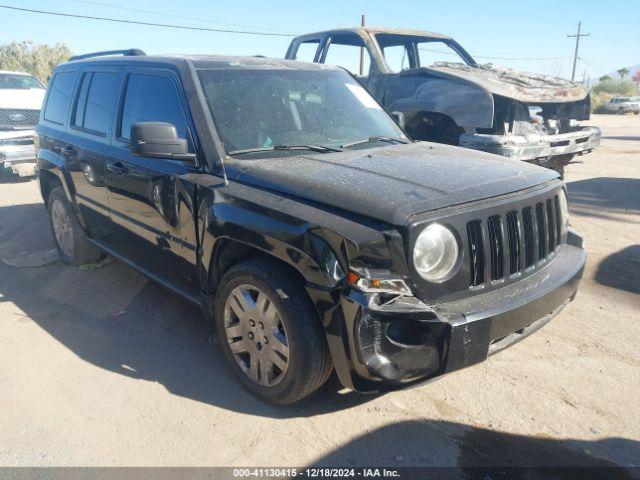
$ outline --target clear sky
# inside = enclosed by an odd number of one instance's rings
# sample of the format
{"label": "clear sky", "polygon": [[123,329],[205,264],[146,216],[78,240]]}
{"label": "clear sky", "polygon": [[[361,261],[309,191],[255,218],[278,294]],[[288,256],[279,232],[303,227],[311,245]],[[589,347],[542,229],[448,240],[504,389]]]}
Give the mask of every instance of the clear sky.
{"label": "clear sky", "polygon": [[[299,34],[336,27],[358,25],[361,14],[366,14],[368,25],[414,28],[444,33],[456,38],[472,55],[498,58],[478,58],[478,62],[488,62],[536,72],[570,76],[574,41],[565,35],[575,32],[579,19],[583,24],[583,31],[592,35],[581,39],[580,55],[586,62],[579,62],[576,76],[598,77],[624,66],[640,64],[640,0],[545,0],[529,1],[413,0],[401,1],[379,0],[325,1],[277,0],[255,1],[221,0],[0,0],[0,4],[77,14],[216,28],[234,28],[269,29]],[[32,40],[37,43],[65,42],[76,53],[91,51],[138,47],[150,53],[256,54],[282,58],[291,38],[188,31],[39,15],[0,9],[0,43],[16,40]],[[128,11],[113,6],[157,11],[165,15]]]}

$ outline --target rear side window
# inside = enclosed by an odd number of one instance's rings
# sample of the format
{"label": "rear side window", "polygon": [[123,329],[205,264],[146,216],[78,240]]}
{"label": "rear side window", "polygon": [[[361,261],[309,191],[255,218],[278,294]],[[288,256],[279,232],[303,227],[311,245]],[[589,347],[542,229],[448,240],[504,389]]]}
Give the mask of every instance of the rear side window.
{"label": "rear side window", "polygon": [[185,116],[176,86],[172,79],[162,76],[138,74],[131,74],[128,79],[125,95],[120,125],[119,138],[130,140],[130,130],[132,125],[139,122],[166,122],[174,124],[181,139],[186,137],[187,128]]}
{"label": "rear side window", "polygon": [[107,133],[110,118],[113,110],[114,95],[116,94],[116,84],[117,74],[108,72],[94,72],[84,74],[74,114],[73,125],[80,128],[103,135]]}
{"label": "rear side window", "polygon": [[68,114],[70,106],[77,73],[75,72],[62,72],[55,75],[50,89],[44,114],[44,119],[53,122],[60,124],[64,124]]}

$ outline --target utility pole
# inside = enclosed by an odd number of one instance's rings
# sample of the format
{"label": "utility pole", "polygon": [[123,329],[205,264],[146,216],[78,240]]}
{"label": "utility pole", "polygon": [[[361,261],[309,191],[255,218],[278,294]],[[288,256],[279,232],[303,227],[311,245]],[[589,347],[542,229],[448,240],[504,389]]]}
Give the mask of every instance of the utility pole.
{"label": "utility pole", "polygon": [[[360,66],[359,71],[360,77],[364,77],[364,64],[365,54],[364,47],[360,47]],[[365,14],[361,15],[361,27],[365,27]]]}
{"label": "utility pole", "polygon": [[578,29],[577,34],[567,35],[567,37],[575,37],[576,39],[575,49],[574,56],[572,73],[571,80],[573,82],[575,78],[575,74],[578,55],[580,37],[585,37],[591,35],[589,33],[585,34],[581,34],[581,21],[578,24]]}

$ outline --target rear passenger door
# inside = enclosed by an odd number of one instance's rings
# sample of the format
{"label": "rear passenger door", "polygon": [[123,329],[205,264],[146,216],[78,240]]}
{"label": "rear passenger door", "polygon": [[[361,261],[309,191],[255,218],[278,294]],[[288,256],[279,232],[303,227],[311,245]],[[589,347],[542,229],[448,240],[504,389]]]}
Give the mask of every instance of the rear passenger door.
{"label": "rear passenger door", "polygon": [[117,107],[117,94],[121,69],[105,67],[88,67],[81,72],[80,80],[72,105],[68,132],[62,154],[65,158],[76,192],[76,201],[91,237],[100,241],[112,232],[106,189],[105,151],[109,148],[109,142],[114,126],[113,118]]}
{"label": "rear passenger door", "polygon": [[112,145],[107,154],[106,173],[109,201],[114,232],[109,238],[109,247],[164,283],[184,294],[195,297],[200,289],[197,274],[196,251],[197,244],[195,220],[193,212],[195,193],[191,184],[181,181],[180,176],[200,171],[200,167],[195,163],[155,158],[134,156],[130,149],[130,130],[133,123],[149,121],[173,123],[181,138],[188,138],[191,152],[196,153],[196,142],[191,132],[195,132],[178,75],[172,70],[130,67],[124,71],[123,86]]}

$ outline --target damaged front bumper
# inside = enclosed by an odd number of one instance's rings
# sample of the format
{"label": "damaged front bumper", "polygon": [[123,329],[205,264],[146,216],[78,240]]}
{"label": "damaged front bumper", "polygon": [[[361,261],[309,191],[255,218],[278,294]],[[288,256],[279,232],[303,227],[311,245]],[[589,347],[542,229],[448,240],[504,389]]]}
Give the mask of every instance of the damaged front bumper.
{"label": "damaged front bumper", "polygon": [[35,174],[36,160],[36,154],[34,141],[35,135],[35,130],[21,130],[17,131],[0,132],[0,169],[13,173],[22,177],[27,176],[32,176]]}
{"label": "damaged front bumper", "polygon": [[386,391],[418,384],[442,375],[483,361],[490,355],[515,343],[543,326],[574,298],[581,278],[586,258],[581,237],[571,231],[569,241],[558,250],[554,259],[534,274],[502,288],[453,302],[429,306],[414,297],[406,297],[385,305],[373,304],[370,298],[353,290],[341,298],[339,307],[332,312],[333,321],[327,327],[327,337],[338,376],[345,386],[361,392]]}
{"label": "damaged front bumper", "polygon": [[601,131],[598,127],[590,126],[585,126],[574,132],[552,135],[540,135],[536,134],[522,135],[513,134],[505,135],[483,134],[473,134],[463,133],[459,140],[460,146],[470,148],[504,156],[518,160],[528,161],[553,157],[588,153],[600,144],[601,136]]}

